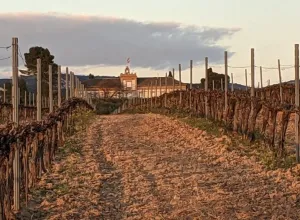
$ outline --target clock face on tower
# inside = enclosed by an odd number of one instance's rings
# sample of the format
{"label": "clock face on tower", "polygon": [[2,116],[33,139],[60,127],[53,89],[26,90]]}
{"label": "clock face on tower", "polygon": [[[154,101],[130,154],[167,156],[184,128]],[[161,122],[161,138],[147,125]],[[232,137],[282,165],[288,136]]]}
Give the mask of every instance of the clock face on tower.
{"label": "clock face on tower", "polygon": [[130,70],[128,66],[125,68],[125,74],[130,74]]}

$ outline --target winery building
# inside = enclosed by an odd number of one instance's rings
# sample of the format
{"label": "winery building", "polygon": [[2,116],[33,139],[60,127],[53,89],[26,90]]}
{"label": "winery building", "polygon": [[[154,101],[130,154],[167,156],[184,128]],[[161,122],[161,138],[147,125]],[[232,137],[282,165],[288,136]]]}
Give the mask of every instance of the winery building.
{"label": "winery building", "polygon": [[127,65],[123,74],[122,72],[119,77],[103,78],[90,79],[83,82],[83,83],[87,89],[87,92],[93,96],[91,97],[108,98],[134,97],[147,98],[152,97],[159,96],[167,92],[167,93],[171,92],[175,90],[186,90],[186,83],[181,83],[177,80],[170,76],[166,77],[138,77],[136,73],[131,73],[130,69]]}

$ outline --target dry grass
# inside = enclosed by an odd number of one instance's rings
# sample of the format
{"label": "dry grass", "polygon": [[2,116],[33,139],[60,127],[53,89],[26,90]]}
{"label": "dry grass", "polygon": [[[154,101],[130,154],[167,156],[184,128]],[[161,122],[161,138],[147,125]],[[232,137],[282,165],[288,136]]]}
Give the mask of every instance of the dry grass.
{"label": "dry grass", "polygon": [[285,170],[279,169],[271,171],[266,170],[256,162],[255,158],[243,157],[235,148],[231,148],[232,142],[228,136],[215,137],[205,132],[177,120],[173,120],[165,116],[149,114],[147,115],[129,115],[107,116],[95,119],[93,124],[89,129],[86,135],[77,136],[70,146],[82,145],[80,152],[73,150],[62,154],[65,158],[57,161],[52,173],[47,175],[40,184],[38,194],[33,196],[33,200],[41,204],[33,206],[31,213],[38,212],[44,216],[39,218],[36,213],[35,219],[187,219],[300,219],[300,184],[299,180],[300,172],[300,166]]}

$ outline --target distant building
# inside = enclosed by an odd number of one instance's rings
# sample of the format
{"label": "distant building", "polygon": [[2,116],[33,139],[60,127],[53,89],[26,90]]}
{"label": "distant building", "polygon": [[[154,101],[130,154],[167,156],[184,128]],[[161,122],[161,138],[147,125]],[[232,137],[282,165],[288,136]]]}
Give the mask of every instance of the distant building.
{"label": "distant building", "polygon": [[[137,97],[146,98],[151,97],[151,90],[152,92],[152,97],[159,96],[167,92],[168,93],[174,90],[186,90],[186,83],[181,83],[181,87],[179,84],[179,81],[170,77],[137,77],[137,73],[130,73],[130,69],[127,65],[123,74],[122,72],[119,77],[104,78],[96,79],[90,79],[83,82],[83,83],[87,89],[87,92],[94,97],[111,97],[115,98],[128,97]],[[152,84],[152,89],[150,88]]]}

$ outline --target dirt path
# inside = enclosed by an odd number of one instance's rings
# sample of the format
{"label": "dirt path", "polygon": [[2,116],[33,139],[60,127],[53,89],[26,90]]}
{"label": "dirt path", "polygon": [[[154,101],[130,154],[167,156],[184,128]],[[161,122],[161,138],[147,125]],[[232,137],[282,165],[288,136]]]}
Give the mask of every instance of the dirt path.
{"label": "dirt path", "polygon": [[67,140],[64,147],[59,149],[53,167],[51,171],[43,175],[41,181],[38,182],[37,188],[31,192],[29,207],[22,210],[20,219],[60,219],[96,219],[101,213],[101,209],[99,205],[100,197],[100,189],[102,178],[106,178],[100,173],[99,162],[100,156],[98,150],[100,147],[100,142],[97,142],[100,131],[100,121],[96,121],[87,131],[75,135]]}
{"label": "dirt path", "polygon": [[[240,157],[237,152],[227,150],[230,143],[229,138],[215,138],[208,135],[204,132],[163,116],[151,115],[129,115],[107,116],[98,118],[90,128],[88,133],[78,145],[82,147],[82,154],[67,154],[66,160],[58,161],[53,173],[46,177],[39,187],[45,188],[51,179],[53,190],[63,183],[67,185],[64,193],[51,194],[47,197],[49,190],[45,193],[41,209],[47,211],[42,219],[210,219],[300,219],[300,183],[290,171],[266,171],[252,159],[245,157]],[[69,170],[73,170],[72,176]]]}

